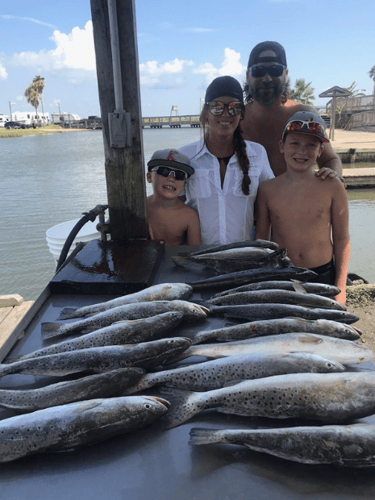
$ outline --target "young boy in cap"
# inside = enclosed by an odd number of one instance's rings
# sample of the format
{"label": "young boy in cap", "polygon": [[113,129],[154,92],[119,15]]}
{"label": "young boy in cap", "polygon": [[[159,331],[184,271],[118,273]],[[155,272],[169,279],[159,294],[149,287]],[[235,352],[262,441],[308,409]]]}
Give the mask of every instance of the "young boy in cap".
{"label": "young boy in cap", "polygon": [[178,198],[185,187],[187,178],[194,174],[194,170],[191,166],[189,158],[175,150],[167,149],[156,151],[148,163],[147,181],[153,185],[153,194],[147,198],[146,203],[150,239],[163,241],[166,246],[193,245],[200,245],[201,241],[199,217],[194,209],[186,205]]}
{"label": "young boy in cap", "polygon": [[287,169],[285,173],[261,184],[258,191],[257,208],[257,221],[256,238],[269,239],[271,226],[273,233],[273,240],[288,251],[288,255],[295,266],[311,269],[319,275],[313,281],[332,284],[338,287],[341,291],[335,299],[343,305],[346,301],[345,289],[350,252],[350,246],[348,224],[348,208],[345,189],[339,178],[334,178],[327,182],[322,182],[315,175],[313,168],[322,152],[325,144],[330,143],[325,135],[325,123],[318,114],[301,111],[294,114],[286,124],[279,144],[280,150],[285,159]]}

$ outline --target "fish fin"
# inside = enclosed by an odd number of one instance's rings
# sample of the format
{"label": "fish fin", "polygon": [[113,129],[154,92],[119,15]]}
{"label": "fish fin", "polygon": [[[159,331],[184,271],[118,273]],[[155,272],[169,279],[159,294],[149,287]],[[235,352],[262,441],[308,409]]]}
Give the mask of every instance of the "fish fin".
{"label": "fish fin", "polygon": [[162,395],[168,400],[171,405],[167,413],[163,418],[163,424],[168,429],[178,426],[189,420],[194,416],[204,409],[204,407],[198,405],[196,400],[200,393],[163,386],[159,390]]}
{"label": "fish fin", "polygon": [[63,309],[62,310],[58,318],[59,320],[62,319],[69,319],[74,318],[76,317],[75,313],[78,309],[78,307],[67,307]]}
{"label": "fish fin", "polygon": [[209,444],[217,441],[214,438],[215,434],[217,433],[218,429],[210,428],[192,428],[190,431],[190,439],[187,444],[194,445],[196,445]]}
{"label": "fish fin", "polygon": [[41,335],[43,339],[47,339],[50,338],[57,336],[61,334],[61,329],[62,325],[60,323],[54,322],[45,322],[41,324]]}
{"label": "fish fin", "polygon": [[293,282],[292,285],[295,291],[299,293],[306,294],[307,294],[307,292],[305,288],[303,286],[301,282]]}

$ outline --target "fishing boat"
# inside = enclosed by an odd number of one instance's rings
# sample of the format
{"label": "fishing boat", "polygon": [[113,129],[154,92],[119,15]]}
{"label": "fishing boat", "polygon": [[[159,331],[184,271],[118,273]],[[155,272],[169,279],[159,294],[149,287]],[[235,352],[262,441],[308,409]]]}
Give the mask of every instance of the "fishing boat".
{"label": "fishing boat", "polygon": [[[98,206],[85,216],[89,221],[99,217],[98,229],[100,237],[78,244],[68,257],[68,252],[76,232],[61,252],[56,273],[25,316],[22,324],[13,332],[17,341],[8,354],[7,361],[36,350],[48,344],[41,338],[41,323],[56,320],[64,307],[79,307],[109,300],[120,295],[136,292],[156,283],[173,282],[189,282],[212,275],[212,270],[198,270],[174,266],[172,257],[181,251],[191,251],[189,247],[165,248],[161,243],[147,239],[144,174],[134,0],[91,0],[105,156],[105,163],[108,192],[108,206]],[[214,419],[209,411],[194,418],[191,423],[166,431],[155,425],[88,447],[62,453],[35,455],[1,465],[0,477],[3,498],[51,500],[81,498],[94,500],[103,498],[136,500],[235,499],[257,499],[299,500],[313,494],[314,499],[340,497],[345,490],[345,499],[375,498],[375,483],[372,471],[361,471],[360,475],[332,469],[328,466],[316,468],[287,462],[280,459],[237,448],[234,452],[224,445],[211,449],[195,449],[188,444],[191,426],[216,427],[224,426],[233,428],[250,425],[243,417],[216,414]],[[225,320],[214,316],[199,324],[184,325],[177,334],[188,337],[199,330],[216,328],[225,324]],[[24,375],[21,384],[26,389],[46,384],[46,379]],[[20,379],[11,375],[1,379],[1,388],[19,388]],[[204,293],[196,291],[190,301],[205,299]],[[12,416],[12,411],[0,410],[0,419]],[[375,365],[369,361],[367,368],[375,371]],[[373,424],[375,417],[361,419]]]}

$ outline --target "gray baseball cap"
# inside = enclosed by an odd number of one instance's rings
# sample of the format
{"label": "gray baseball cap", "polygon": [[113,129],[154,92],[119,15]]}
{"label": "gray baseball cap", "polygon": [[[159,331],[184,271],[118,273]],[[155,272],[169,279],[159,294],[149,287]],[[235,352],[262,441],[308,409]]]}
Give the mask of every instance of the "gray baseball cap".
{"label": "gray baseball cap", "polygon": [[149,173],[154,167],[161,166],[166,166],[178,170],[180,170],[186,173],[188,177],[194,174],[195,170],[190,164],[190,159],[185,155],[176,150],[172,149],[157,150],[152,156],[149,162],[147,163]]}

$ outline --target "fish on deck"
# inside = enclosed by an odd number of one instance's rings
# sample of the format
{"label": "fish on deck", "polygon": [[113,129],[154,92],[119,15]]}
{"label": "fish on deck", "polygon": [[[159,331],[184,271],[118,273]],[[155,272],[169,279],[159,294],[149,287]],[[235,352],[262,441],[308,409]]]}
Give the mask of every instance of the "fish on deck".
{"label": "fish on deck", "polygon": [[241,445],[258,452],[265,453],[284,459],[305,464],[325,464],[350,467],[370,467],[375,465],[375,425],[356,423],[358,424],[344,425],[304,426],[283,428],[245,429],[225,429],[191,428],[189,445],[201,445],[219,443],[226,444]]}
{"label": "fish on deck", "polygon": [[59,319],[66,319],[90,316],[109,309],[123,305],[140,302],[146,302],[158,300],[184,300],[190,297],[193,291],[192,287],[184,283],[163,283],[154,285],[153,285],[140,291],[97,304],[95,304],[78,308],[64,308],[60,314]]}
{"label": "fish on deck", "polygon": [[366,417],[375,413],[375,372],[343,372],[341,373],[302,373],[297,376],[293,374],[280,375],[241,382],[232,386],[205,392],[195,392],[165,387],[160,389],[161,393],[166,397],[171,404],[171,408],[165,418],[165,427],[172,428],[182,424],[206,409],[215,409],[219,412],[247,417],[262,417],[275,419],[285,419],[296,418],[306,420],[314,420],[327,423],[348,422],[354,419]]}
{"label": "fish on deck", "polygon": [[169,402],[161,398],[146,396],[130,396],[126,397],[95,399],[87,401],[70,403],[4,419],[0,423],[1,444],[0,451],[0,462],[9,462],[32,454],[48,452],[59,452],[97,443],[115,436],[140,429],[154,422],[168,412]]}

